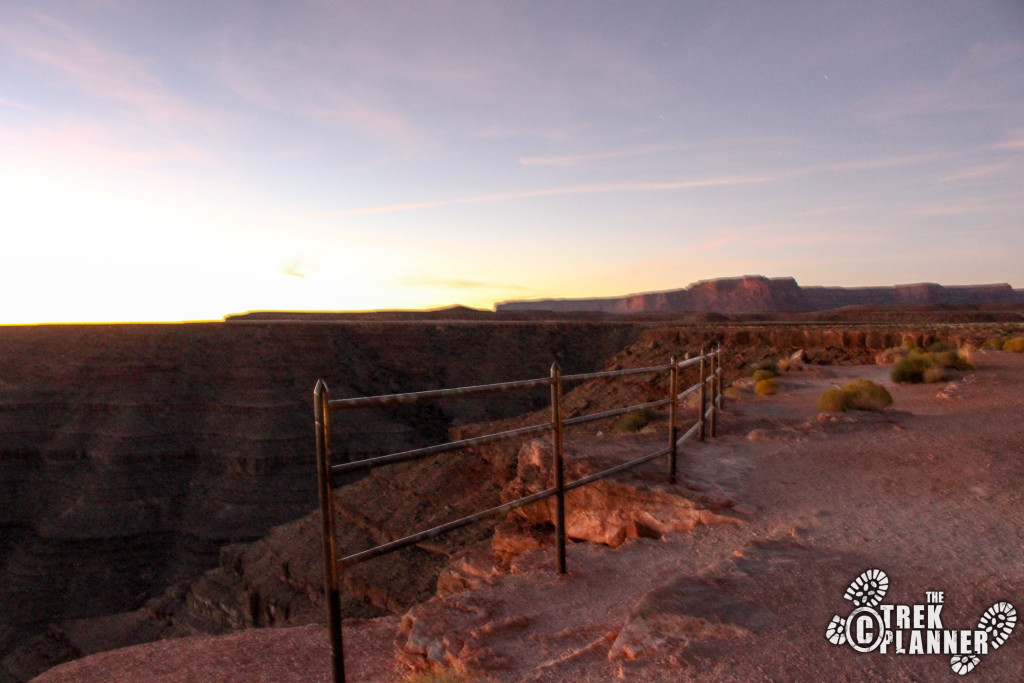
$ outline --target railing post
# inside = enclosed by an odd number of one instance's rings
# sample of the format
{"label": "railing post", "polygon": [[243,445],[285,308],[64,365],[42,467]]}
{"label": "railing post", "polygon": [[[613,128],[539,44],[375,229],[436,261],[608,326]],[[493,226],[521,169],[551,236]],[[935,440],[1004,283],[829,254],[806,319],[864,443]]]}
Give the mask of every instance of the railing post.
{"label": "railing post", "polygon": [[562,412],[561,371],[560,367],[556,361],[551,367],[551,402],[553,457],[554,486],[556,490],[555,499],[556,568],[558,575],[566,574],[566,554],[564,483],[563,450],[563,435]]}
{"label": "railing post", "polygon": [[322,379],[317,382],[314,392],[314,408],[320,513],[322,525],[322,546],[324,565],[324,587],[332,665],[332,679],[334,683],[344,683],[345,679],[341,616],[335,528],[331,480],[329,413],[329,389]]}
{"label": "railing post", "polygon": [[723,391],[724,383],[724,378],[722,358],[722,347],[719,343],[717,350],[718,356],[718,389],[717,391],[718,395],[719,409],[725,409],[724,389]]}
{"label": "railing post", "polygon": [[700,353],[699,376],[699,420],[698,437],[702,443],[705,439],[705,424],[706,402],[706,388],[705,357],[704,348],[702,347]]}
{"label": "railing post", "polygon": [[675,354],[670,359],[671,366],[670,373],[670,394],[671,398],[669,414],[669,429],[670,449],[668,468],[668,480],[669,484],[676,484],[677,457],[677,433],[678,385],[679,369]]}
{"label": "railing post", "polygon": [[717,437],[717,431],[716,427],[718,407],[717,400],[718,400],[716,388],[717,374],[717,359],[716,352],[712,352],[710,356],[710,367],[711,393],[710,400],[711,406],[710,425],[709,423],[710,434],[712,438]]}

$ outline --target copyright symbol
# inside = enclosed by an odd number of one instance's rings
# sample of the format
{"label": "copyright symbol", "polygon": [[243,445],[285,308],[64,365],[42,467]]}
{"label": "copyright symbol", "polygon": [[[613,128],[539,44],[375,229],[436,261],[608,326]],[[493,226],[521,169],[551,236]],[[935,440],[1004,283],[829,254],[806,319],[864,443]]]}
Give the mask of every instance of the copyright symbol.
{"label": "copyright symbol", "polygon": [[885,635],[884,622],[880,614],[870,607],[863,606],[854,610],[846,620],[846,640],[857,652],[870,652],[879,646]]}

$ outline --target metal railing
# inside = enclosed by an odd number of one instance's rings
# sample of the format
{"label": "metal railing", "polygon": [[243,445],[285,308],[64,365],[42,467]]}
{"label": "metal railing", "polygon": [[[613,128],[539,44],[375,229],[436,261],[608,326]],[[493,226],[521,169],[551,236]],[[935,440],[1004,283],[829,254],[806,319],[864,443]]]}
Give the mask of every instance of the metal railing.
{"label": "metal railing", "polygon": [[[670,484],[676,483],[678,445],[695,435],[703,442],[707,433],[716,437],[717,412],[723,407],[722,388],[721,347],[712,351],[679,361],[674,357],[664,365],[578,374],[564,375],[557,363],[552,365],[549,377],[494,384],[357,398],[330,399],[328,386],[322,379],[317,382],[314,392],[316,445],[324,566],[324,579],[333,679],[337,683],[345,681],[339,576],[343,569],[424,541],[477,522],[550,497],[555,497],[555,520],[556,572],[566,574],[565,542],[565,493],[569,491],[661,457],[668,456],[667,477]],[[338,557],[332,479],[333,475],[385,466],[503,439],[550,431],[553,444],[553,486],[528,496],[344,557]],[[411,403],[431,399],[450,398],[534,388],[550,386],[551,421],[544,423],[341,464],[331,463],[330,414],[335,411]],[[636,410],[655,408],[669,406],[669,444],[665,448],[568,483],[564,481],[563,452],[563,433],[565,427],[618,416]],[[562,387],[567,382],[669,372],[669,396],[658,400],[566,419],[563,415]],[[679,402],[694,392],[699,394],[698,418],[679,436]],[[694,366],[699,368],[699,381],[683,390],[679,388],[679,370]]]}

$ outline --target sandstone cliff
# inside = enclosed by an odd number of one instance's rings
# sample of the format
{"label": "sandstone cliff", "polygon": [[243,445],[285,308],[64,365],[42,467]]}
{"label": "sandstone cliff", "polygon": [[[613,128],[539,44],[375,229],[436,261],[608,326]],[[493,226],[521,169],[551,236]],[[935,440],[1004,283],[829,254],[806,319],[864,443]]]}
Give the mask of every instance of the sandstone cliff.
{"label": "sandstone cliff", "polygon": [[[0,327],[0,541],[0,679],[22,680],[80,651],[55,624],[134,610],[172,585],[197,576],[218,563],[222,545],[261,538],[272,527],[303,516],[315,507],[311,389],[322,376],[336,396],[368,395],[546,375],[552,359],[571,367],[593,368],[640,333],[633,323],[476,325],[413,320],[402,324],[256,323]],[[543,404],[543,394],[510,394],[487,399],[339,414],[334,421],[338,459],[358,458],[442,439],[453,425],[523,413]]]}
{"label": "sandstone cliff", "polygon": [[594,311],[610,313],[671,312],[759,313],[776,312],[786,313],[830,310],[850,306],[932,305],[995,305],[1024,303],[1024,290],[1013,290],[1009,284],[1000,284],[946,287],[931,283],[859,288],[825,287],[801,287],[792,277],[768,278],[761,276],[745,276],[696,282],[683,289],[600,299],[555,299],[528,301],[511,301],[495,304],[499,313],[546,310],[556,312]]}

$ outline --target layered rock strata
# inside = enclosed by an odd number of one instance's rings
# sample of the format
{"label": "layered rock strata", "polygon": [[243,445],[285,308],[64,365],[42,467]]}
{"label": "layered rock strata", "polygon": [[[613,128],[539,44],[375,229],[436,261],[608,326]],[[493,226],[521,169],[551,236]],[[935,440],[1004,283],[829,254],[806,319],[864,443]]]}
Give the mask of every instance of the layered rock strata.
{"label": "layered rock strata", "polygon": [[876,287],[847,288],[839,287],[802,287],[791,277],[769,278],[759,275],[701,281],[682,289],[597,299],[554,299],[500,302],[495,307],[499,313],[544,310],[563,313],[586,311],[613,313],[670,312],[692,311],[725,314],[748,313],[821,311],[850,306],[966,305],[996,305],[1024,303],[1024,290],[1014,290],[1008,283],[962,286],[944,286],[932,283],[924,283]]}
{"label": "layered rock strata", "polygon": [[[94,647],[57,624],[132,611],[177,582],[194,578],[218,563],[223,545],[258,539],[272,527],[307,514],[316,504],[311,391],[318,377],[326,380],[334,397],[359,396],[545,376],[553,359],[571,368],[592,369],[640,333],[633,323],[477,325],[432,321],[395,324],[254,323],[0,327],[0,578],[0,679],[25,680],[47,662]],[[451,426],[514,415],[544,405],[545,391],[337,414],[333,420],[336,460],[351,460],[444,440]],[[215,594],[225,583],[212,576],[203,590]],[[121,622],[114,630],[132,631],[137,626]]]}

